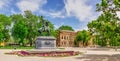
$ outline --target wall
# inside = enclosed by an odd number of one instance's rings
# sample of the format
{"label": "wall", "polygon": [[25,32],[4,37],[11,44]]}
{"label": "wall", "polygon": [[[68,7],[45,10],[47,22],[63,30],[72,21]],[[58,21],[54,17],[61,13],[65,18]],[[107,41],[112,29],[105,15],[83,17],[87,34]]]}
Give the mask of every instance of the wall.
{"label": "wall", "polygon": [[73,47],[74,45],[74,40],[76,36],[77,33],[73,31],[63,30],[59,31],[59,32],[57,40],[57,46],[60,47]]}

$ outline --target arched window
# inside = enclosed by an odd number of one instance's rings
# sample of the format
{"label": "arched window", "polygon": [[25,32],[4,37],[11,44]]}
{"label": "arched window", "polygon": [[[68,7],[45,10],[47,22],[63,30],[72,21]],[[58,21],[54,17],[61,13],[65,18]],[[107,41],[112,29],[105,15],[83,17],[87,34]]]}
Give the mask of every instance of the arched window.
{"label": "arched window", "polygon": [[63,36],[60,38],[63,39]]}

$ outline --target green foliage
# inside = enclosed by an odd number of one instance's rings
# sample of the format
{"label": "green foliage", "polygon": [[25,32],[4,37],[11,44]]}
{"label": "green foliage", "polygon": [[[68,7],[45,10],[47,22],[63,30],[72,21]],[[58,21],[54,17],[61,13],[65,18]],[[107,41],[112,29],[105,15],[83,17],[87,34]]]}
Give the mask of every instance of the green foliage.
{"label": "green foliage", "polygon": [[9,30],[5,29],[1,32],[3,33],[3,37],[5,42],[9,41],[10,37]]}
{"label": "green foliage", "polygon": [[0,22],[0,42],[3,38],[4,37],[2,32],[4,28],[4,27]]}
{"label": "green foliage", "polygon": [[120,7],[120,1],[116,0],[102,0],[101,3],[97,4],[96,7],[97,5],[97,10],[98,12],[102,12],[102,13],[97,19],[92,21],[93,22],[88,23],[88,26],[89,30],[93,36],[96,36],[96,39],[94,40],[98,41],[98,44],[102,46],[110,45],[113,46],[113,45],[116,46],[118,45],[120,38],[119,39],[120,35],[120,30],[119,29],[120,27],[119,22],[120,18],[116,15],[117,11],[119,11],[120,10],[119,5]]}
{"label": "green foliage", "polygon": [[0,14],[0,41],[8,41],[9,37],[10,39],[9,31],[10,29],[9,28],[11,24],[11,19],[7,16],[3,14]]}
{"label": "green foliage", "polygon": [[33,41],[37,35],[38,34],[38,30],[37,26],[38,18],[36,15],[32,14],[32,12],[27,10],[28,11],[24,11],[25,15],[24,14],[26,22],[26,23],[28,30],[27,29],[28,32],[26,40],[27,38],[29,41],[30,46],[32,46]]}
{"label": "green foliage", "polygon": [[78,45],[79,42],[82,42],[83,44],[83,46],[87,46],[87,44],[90,39],[90,35],[88,31],[84,30],[82,31],[80,31],[77,35],[75,39],[75,45]]}
{"label": "green foliage", "polygon": [[3,14],[0,14],[0,21],[3,25],[5,28],[7,25],[11,25],[11,19],[7,16]]}
{"label": "green foliage", "polygon": [[74,29],[73,28],[69,26],[64,26],[64,25],[58,28],[60,29],[57,30],[69,30],[74,31]]}
{"label": "green foliage", "polygon": [[24,20],[23,15],[19,14],[14,14],[9,17],[12,19],[12,22],[16,23],[20,21]]}
{"label": "green foliage", "polygon": [[20,21],[14,24],[14,27],[12,29],[12,36],[16,39],[20,39],[19,42],[20,43],[22,44],[20,45],[24,45],[24,43],[23,43],[25,38],[26,38],[27,33],[28,35],[28,30],[27,32],[28,29],[23,19],[22,21]]}
{"label": "green foliage", "polygon": [[16,49],[14,48],[19,49],[24,49],[27,50],[25,49],[29,50],[34,49],[34,47],[30,47],[20,46],[7,46],[1,47],[0,45],[0,49]]}
{"label": "green foliage", "polygon": [[57,30],[54,30],[53,36],[57,38],[59,33],[59,32],[58,28]]}

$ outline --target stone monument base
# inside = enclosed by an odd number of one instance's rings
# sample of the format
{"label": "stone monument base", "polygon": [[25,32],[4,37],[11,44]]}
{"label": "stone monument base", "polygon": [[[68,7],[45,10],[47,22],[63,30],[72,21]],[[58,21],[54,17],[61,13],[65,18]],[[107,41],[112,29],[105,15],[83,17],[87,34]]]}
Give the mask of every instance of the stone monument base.
{"label": "stone monument base", "polygon": [[55,49],[56,47],[56,38],[52,36],[39,36],[41,37],[37,37],[36,42],[36,49]]}

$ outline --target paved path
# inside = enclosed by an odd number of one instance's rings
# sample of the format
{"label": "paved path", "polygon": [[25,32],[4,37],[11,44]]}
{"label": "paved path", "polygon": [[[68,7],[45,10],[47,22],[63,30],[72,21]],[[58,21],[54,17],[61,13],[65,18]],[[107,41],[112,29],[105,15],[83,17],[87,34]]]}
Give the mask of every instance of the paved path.
{"label": "paved path", "polygon": [[7,55],[3,53],[8,52],[14,51],[13,50],[1,49],[0,52],[0,61],[120,61],[120,51],[117,51],[117,52],[113,50],[108,50],[100,49],[102,50],[98,49],[94,49],[82,48],[66,48],[66,50],[72,50],[84,52],[84,54],[82,55],[67,57],[21,57],[14,55]]}

